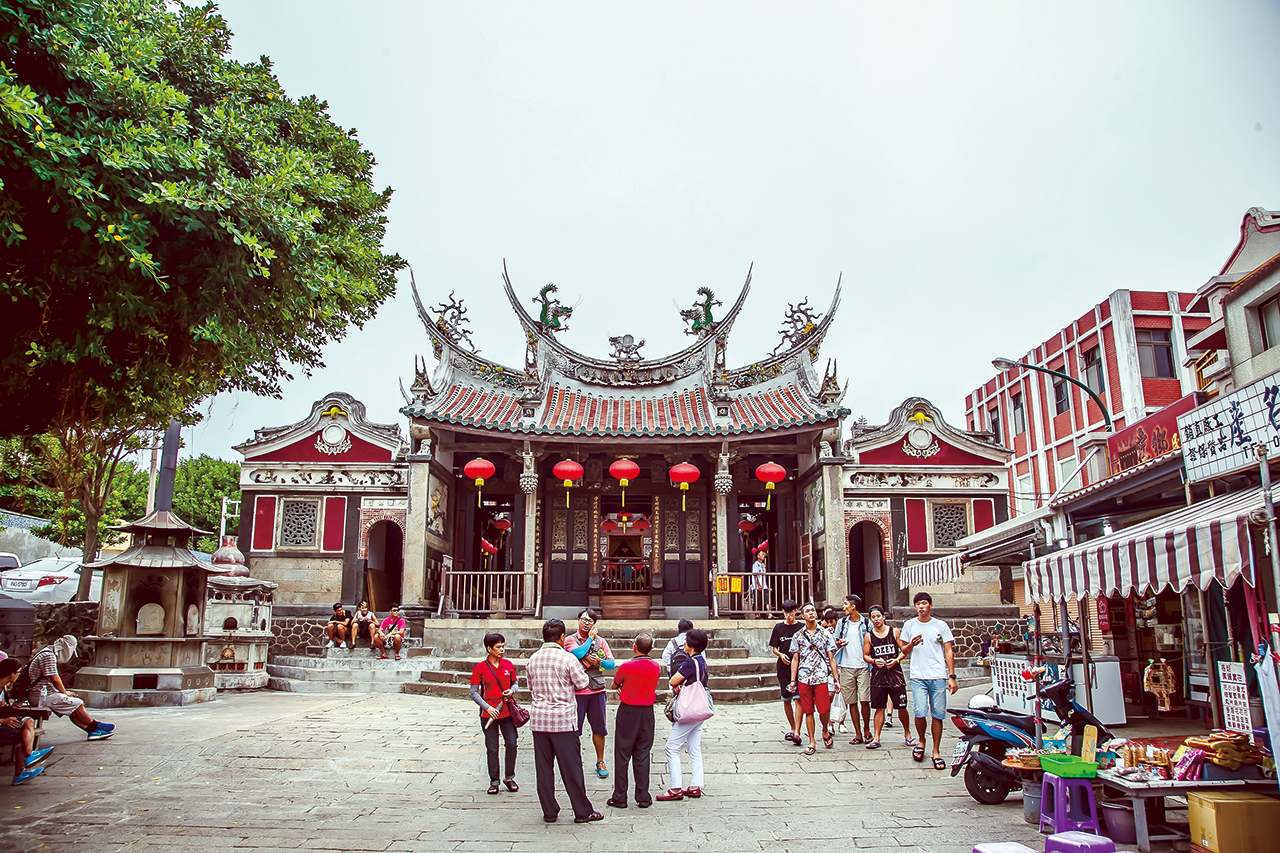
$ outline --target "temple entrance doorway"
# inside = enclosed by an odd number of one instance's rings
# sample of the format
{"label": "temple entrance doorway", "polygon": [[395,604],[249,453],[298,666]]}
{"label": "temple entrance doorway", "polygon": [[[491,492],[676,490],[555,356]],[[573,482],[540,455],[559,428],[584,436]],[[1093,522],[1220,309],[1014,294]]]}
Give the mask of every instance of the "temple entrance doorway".
{"label": "temple entrance doorway", "polygon": [[601,606],[604,619],[646,619],[649,615],[653,549],[651,516],[654,498],[632,493],[626,507],[622,505],[620,496],[604,496],[601,500]]}
{"label": "temple entrance doorway", "polygon": [[883,576],[883,540],[881,528],[872,521],[862,521],[854,525],[849,532],[849,553],[848,592],[859,596],[862,600],[864,610],[874,604],[885,606]]}
{"label": "temple entrance doorway", "polygon": [[371,610],[384,611],[392,604],[399,603],[401,594],[404,558],[404,537],[400,527],[393,521],[383,520],[374,524],[368,532],[367,559],[363,597],[367,599]]}

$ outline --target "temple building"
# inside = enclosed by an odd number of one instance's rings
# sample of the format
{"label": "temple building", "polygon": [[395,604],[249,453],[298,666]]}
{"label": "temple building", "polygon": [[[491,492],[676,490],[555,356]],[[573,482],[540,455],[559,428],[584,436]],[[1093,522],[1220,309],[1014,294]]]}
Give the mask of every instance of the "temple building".
{"label": "temple building", "polygon": [[[842,597],[847,586],[844,536],[827,545],[823,531],[843,531],[841,424],[847,413],[832,364],[818,375],[819,349],[839,306],[839,284],[824,315],[809,308],[808,299],[788,307],[777,348],[763,360],[733,369],[727,362],[730,333],[750,291],[750,273],[736,300],[724,310],[709,288],[700,288],[695,305],[681,313],[690,345],[662,358],[647,358],[632,335],[609,338],[613,353],[604,359],[575,352],[559,341],[573,310],[554,299],[554,284],[540,289],[535,315],[526,310],[504,270],[504,289],[526,344],[524,363],[516,368],[485,359],[473,345],[461,299],[426,309],[414,284],[414,298],[435,358],[434,370],[419,358],[402,413],[410,420],[407,445],[398,427],[370,423],[359,400],[338,392],[315,402],[308,418],[289,426],[261,429],[243,445],[241,543],[254,575],[277,583],[277,614],[304,615],[333,602],[367,598],[378,611],[397,601],[421,615],[571,617],[588,605],[613,618],[731,617],[777,610],[783,598]],[[753,589],[748,572],[757,559],[768,567],[766,589]]]}

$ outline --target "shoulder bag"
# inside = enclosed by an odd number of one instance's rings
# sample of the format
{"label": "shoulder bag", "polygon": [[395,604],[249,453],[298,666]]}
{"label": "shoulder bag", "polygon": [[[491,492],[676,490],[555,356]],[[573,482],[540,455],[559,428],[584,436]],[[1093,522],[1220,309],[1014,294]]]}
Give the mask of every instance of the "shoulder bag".
{"label": "shoulder bag", "polygon": [[[675,714],[678,722],[699,723],[711,718],[715,713],[710,693],[702,683],[701,679],[703,670],[698,669],[698,662],[695,657],[695,668],[700,677],[691,682],[683,684],[676,698]],[[705,661],[701,664],[705,668]]]}
{"label": "shoulder bag", "polygon": [[[506,701],[509,716],[515,728],[519,729],[529,722],[530,712],[516,701],[514,690],[516,683],[516,678],[514,674],[510,685],[514,692]],[[486,663],[494,677],[495,682],[501,688],[501,681],[497,672],[486,658]]]}

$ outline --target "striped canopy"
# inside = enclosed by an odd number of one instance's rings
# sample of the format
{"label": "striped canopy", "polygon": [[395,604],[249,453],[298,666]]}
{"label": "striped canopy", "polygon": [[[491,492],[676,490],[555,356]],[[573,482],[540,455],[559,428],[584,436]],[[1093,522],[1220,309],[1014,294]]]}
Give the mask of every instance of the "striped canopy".
{"label": "striped canopy", "polygon": [[1119,595],[1162,591],[1167,588],[1179,592],[1193,585],[1204,590],[1215,579],[1227,588],[1243,575],[1249,584],[1253,583],[1250,514],[1264,508],[1262,489],[1256,488],[1203,501],[1080,545],[1028,561],[1023,565],[1030,597],[1036,601],[1077,600],[1084,596]]}
{"label": "striped canopy", "polygon": [[964,554],[956,553],[921,563],[906,566],[900,574],[899,581],[900,588],[907,589],[913,587],[943,583],[953,580],[962,573]]}

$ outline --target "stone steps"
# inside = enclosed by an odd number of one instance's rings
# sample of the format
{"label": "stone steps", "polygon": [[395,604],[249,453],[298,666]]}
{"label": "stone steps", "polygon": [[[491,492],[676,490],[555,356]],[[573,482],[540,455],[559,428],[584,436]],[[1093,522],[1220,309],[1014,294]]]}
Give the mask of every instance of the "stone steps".
{"label": "stone steps", "polygon": [[440,660],[432,656],[432,649],[421,647],[420,639],[414,648],[402,649],[400,661],[389,655],[386,660],[379,659],[376,650],[365,647],[355,649],[312,647],[307,655],[279,655],[272,657],[266,666],[269,689],[300,693],[403,693],[405,683],[419,679],[423,673],[440,667]]}
{"label": "stone steps", "polygon": [[272,677],[268,681],[268,689],[298,693],[330,694],[339,693],[405,693],[405,683],[401,681],[390,682],[314,681]]}

